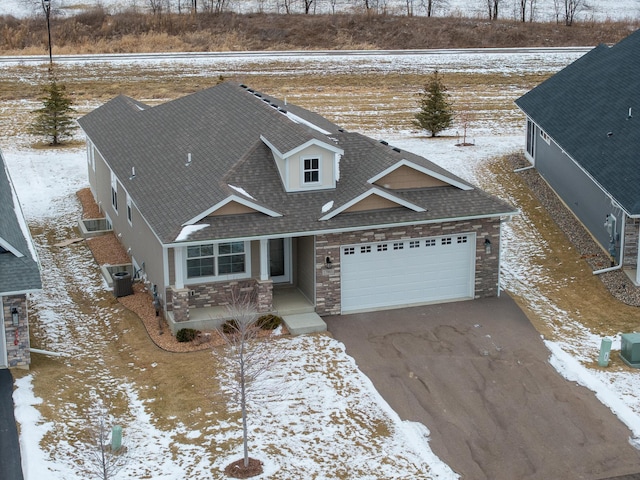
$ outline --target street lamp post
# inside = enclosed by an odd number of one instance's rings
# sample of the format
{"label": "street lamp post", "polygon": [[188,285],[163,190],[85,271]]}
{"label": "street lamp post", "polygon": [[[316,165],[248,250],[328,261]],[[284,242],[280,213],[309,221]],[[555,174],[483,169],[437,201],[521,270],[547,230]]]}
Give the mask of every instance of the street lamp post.
{"label": "street lamp post", "polygon": [[52,44],[51,40],[50,17],[50,13],[51,9],[50,0],[42,0],[42,4],[43,8],[46,18],[47,23],[48,41],[49,56],[50,64],[50,69],[52,65]]}

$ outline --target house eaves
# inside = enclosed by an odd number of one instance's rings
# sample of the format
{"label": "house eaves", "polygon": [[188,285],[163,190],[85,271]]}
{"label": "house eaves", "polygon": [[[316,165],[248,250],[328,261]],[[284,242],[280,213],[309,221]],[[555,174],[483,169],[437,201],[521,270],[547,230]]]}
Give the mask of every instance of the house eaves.
{"label": "house eaves", "polygon": [[379,196],[385,199],[416,212],[424,212],[426,209],[403,199],[396,196],[377,187],[374,187],[361,194],[332,211],[331,211],[318,219],[322,221],[328,220],[345,211],[367,198],[373,195]]}
{"label": "house eaves", "polygon": [[447,183],[452,186],[465,190],[471,190],[473,187],[452,177],[428,168],[405,159],[403,159],[367,180],[369,184],[373,184],[404,165],[426,175],[430,176],[443,182]]}
{"label": "house eaves", "polygon": [[232,202],[235,202],[271,217],[280,217],[282,214],[258,204],[254,202],[236,195],[230,195],[230,196],[219,202],[195,217],[183,223],[182,226],[193,225],[218,210],[222,207]]}

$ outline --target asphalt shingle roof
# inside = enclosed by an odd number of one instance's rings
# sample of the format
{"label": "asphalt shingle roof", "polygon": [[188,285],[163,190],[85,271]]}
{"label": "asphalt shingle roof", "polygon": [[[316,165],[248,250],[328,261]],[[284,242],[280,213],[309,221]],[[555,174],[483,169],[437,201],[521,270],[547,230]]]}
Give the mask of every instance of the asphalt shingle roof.
{"label": "asphalt shingle roof", "polygon": [[18,257],[10,250],[0,254],[0,294],[11,292],[22,292],[41,289],[41,282],[39,266],[30,246],[31,240],[29,233],[24,231],[26,227],[20,206],[15,202],[16,198],[12,183],[1,152],[0,153],[0,238],[14,250],[23,255]]}
{"label": "asphalt shingle roof", "polygon": [[[243,196],[229,186],[240,187],[251,196],[251,201],[283,215],[275,218],[261,213],[204,218],[198,223],[211,225],[191,234],[189,240],[232,238],[350,228],[466,216],[497,216],[515,213],[511,206],[477,189],[464,190],[454,187],[431,188],[420,191],[388,191],[394,195],[422,206],[427,212],[417,212],[401,207],[373,212],[343,213],[321,222],[322,206],[333,200],[336,209],[373,187],[366,181],[404,158],[466,185],[467,183],[422,157],[399,151],[360,134],[347,132],[319,115],[232,83],[222,84],[155,107],[147,107],[123,96],[117,97],[79,120],[80,125],[121,181],[137,207],[164,244],[174,242],[185,222],[198,216],[232,194]],[[261,140],[261,135],[283,153],[312,140],[320,141],[344,150],[340,163],[340,177],[335,189],[286,193],[269,147]],[[292,120],[290,112],[325,131]],[[136,167],[136,179],[128,180],[132,167]],[[191,153],[191,164],[186,166],[187,154]]]}
{"label": "asphalt shingle roof", "polygon": [[[640,29],[614,46],[600,45],[553,76],[517,100],[516,104],[570,156],[591,175],[600,186],[606,191],[631,215],[640,215],[640,165],[638,153],[640,145]],[[632,114],[629,119],[629,108]]]}

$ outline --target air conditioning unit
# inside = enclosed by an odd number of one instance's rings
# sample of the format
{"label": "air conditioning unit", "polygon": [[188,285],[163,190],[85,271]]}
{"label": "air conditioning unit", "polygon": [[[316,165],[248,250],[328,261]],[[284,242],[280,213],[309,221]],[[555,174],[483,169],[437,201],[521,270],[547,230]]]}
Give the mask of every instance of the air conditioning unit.
{"label": "air conditioning unit", "polygon": [[620,354],[623,361],[630,366],[636,368],[640,368],[640,333],[630,333],[621,335],[621,350]]}

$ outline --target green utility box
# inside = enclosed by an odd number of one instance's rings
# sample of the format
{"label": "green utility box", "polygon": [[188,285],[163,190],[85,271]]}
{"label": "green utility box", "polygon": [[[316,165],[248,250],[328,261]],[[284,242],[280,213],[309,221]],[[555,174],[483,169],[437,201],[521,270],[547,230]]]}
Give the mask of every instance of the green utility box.
{"label": "green utility box", "polygon": [[630,366],[636,368],[640,368],[640,333],[630,333],[621,335],[621,353],[620,353],[622,360]]}
{"label": "green utility box", "polygon": [[598,362],[599,366],[603,367],[607,367],[609,363],[611,346],[613,341],[609,338],[603,338],[601,342],[601,346],[600,351]]}

